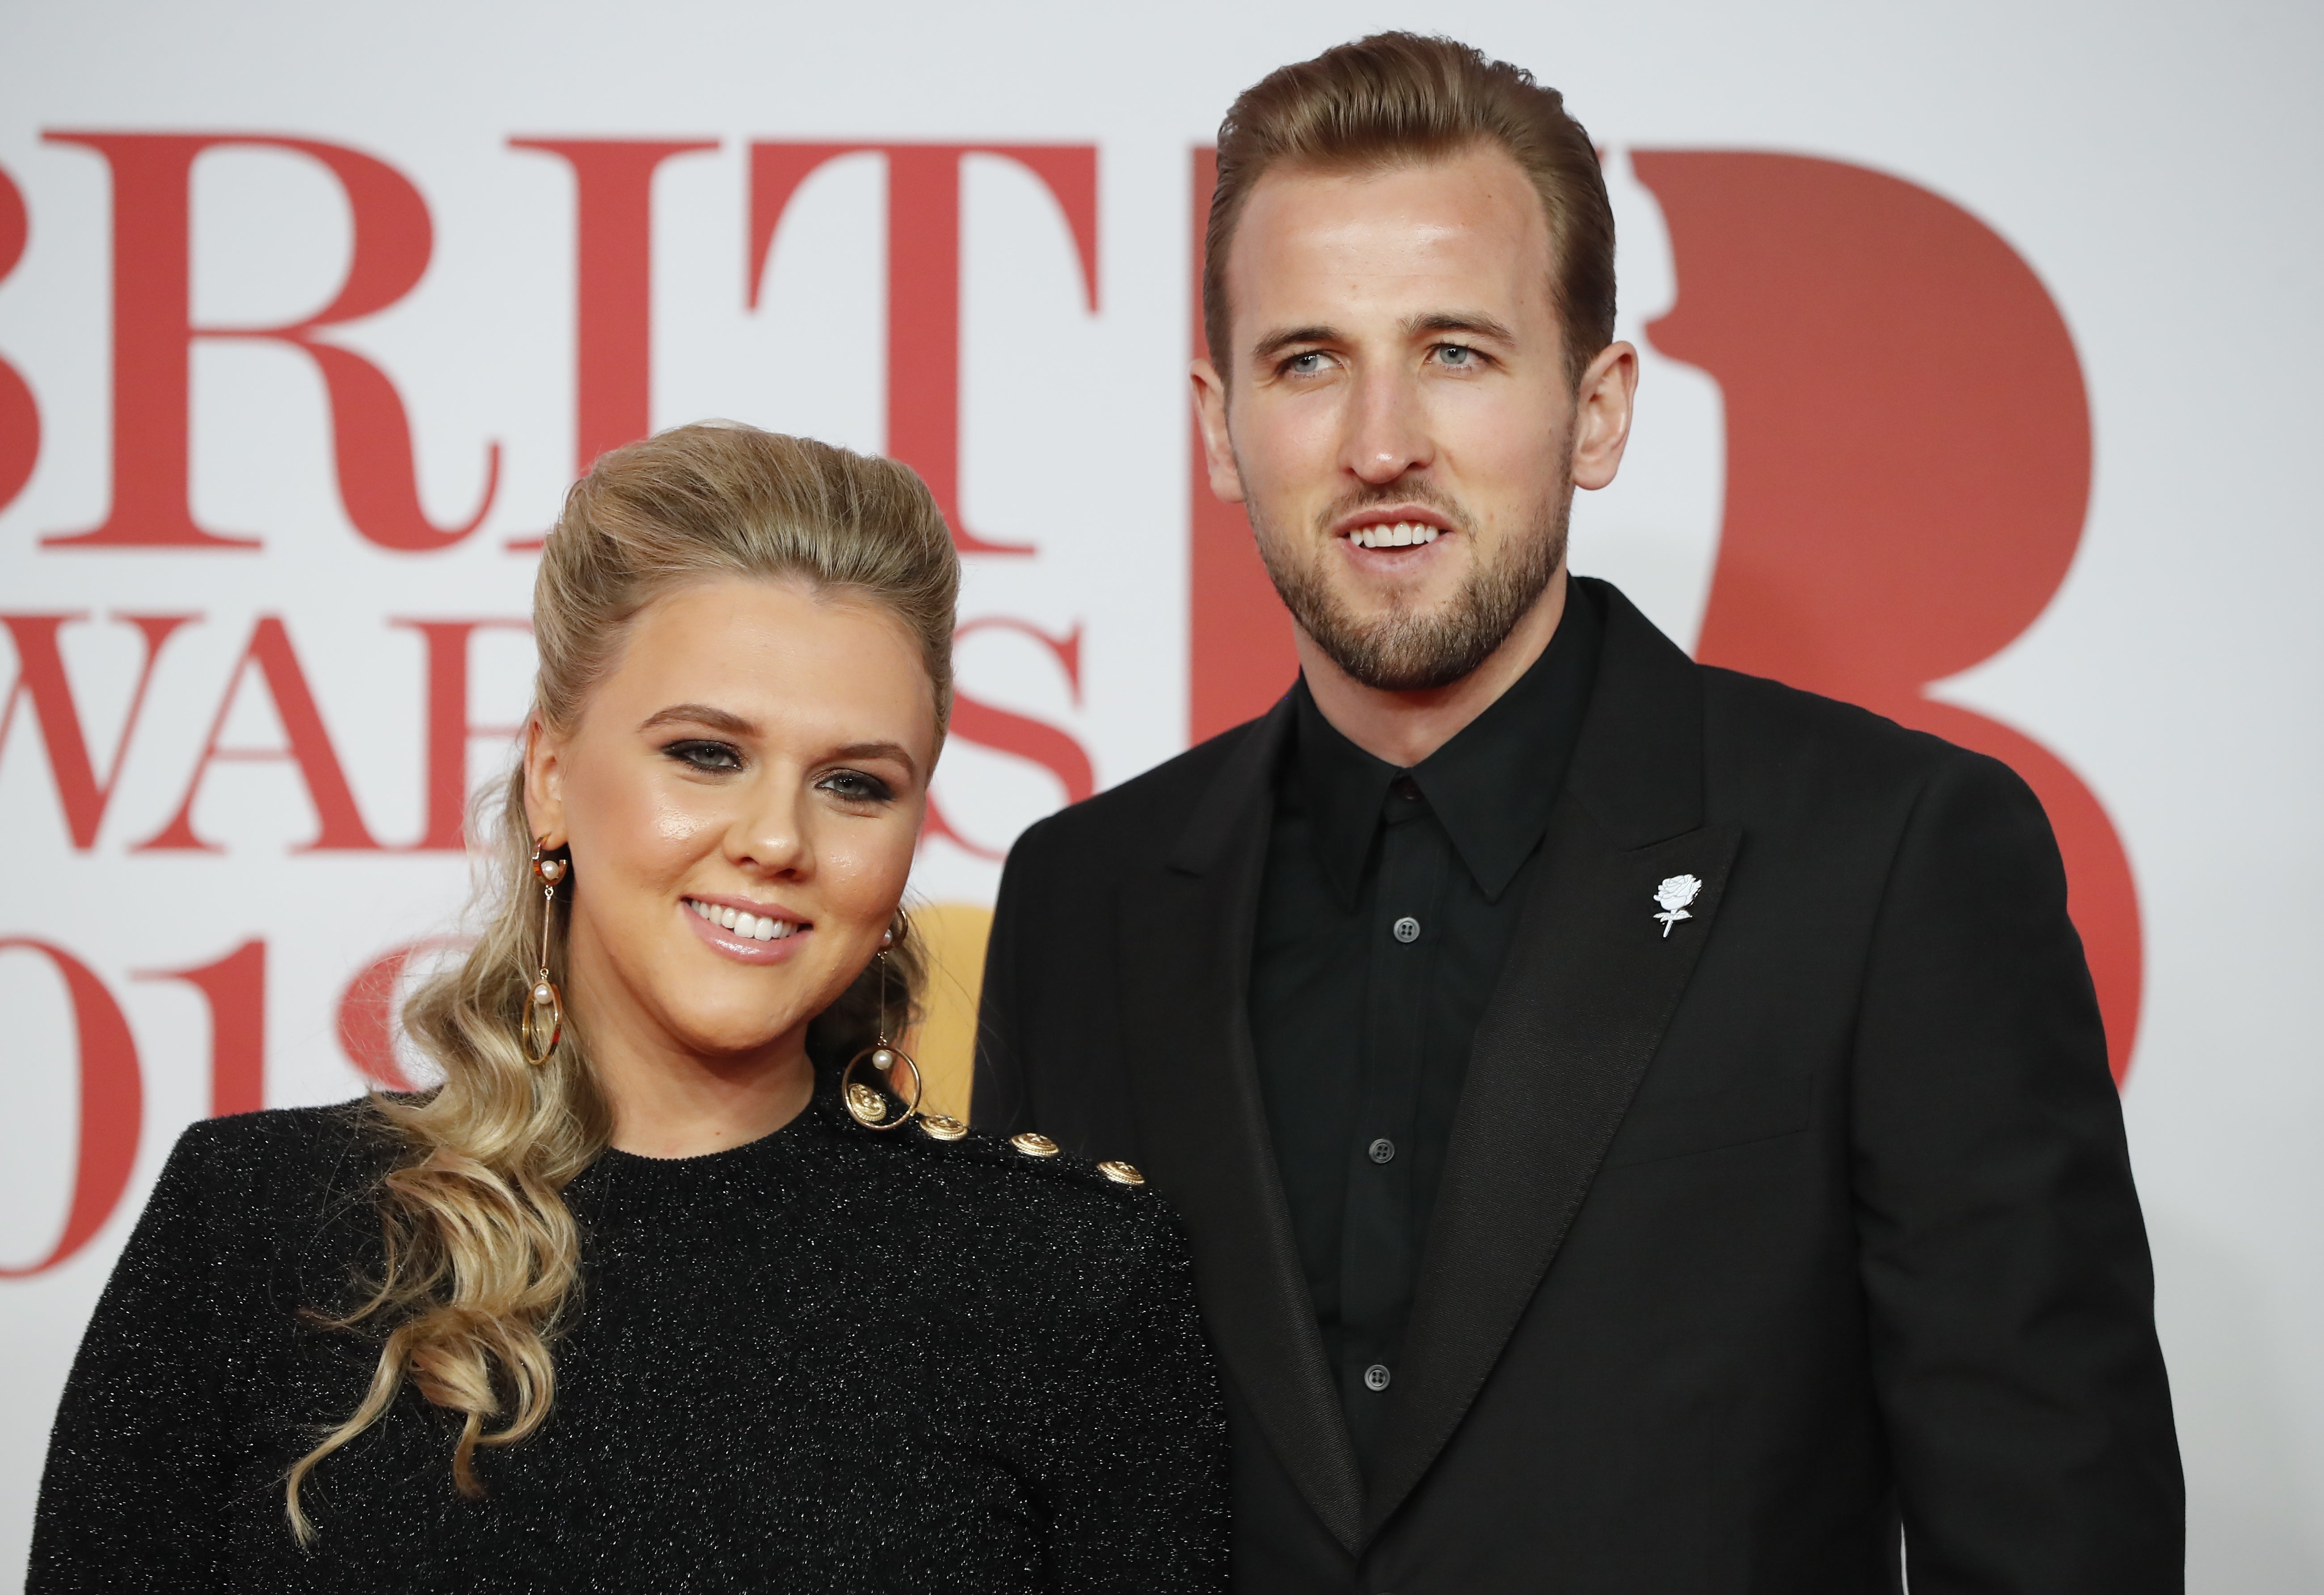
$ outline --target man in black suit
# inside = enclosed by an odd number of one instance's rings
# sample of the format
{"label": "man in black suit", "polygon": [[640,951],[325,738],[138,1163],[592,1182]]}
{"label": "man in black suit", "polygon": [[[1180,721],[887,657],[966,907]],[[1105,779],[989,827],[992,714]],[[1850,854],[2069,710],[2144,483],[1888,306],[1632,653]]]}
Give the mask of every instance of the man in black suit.
{"label": "man in black suit", "polygon": [[1612,217],[1588,136],[1530,77],[1446,41],[1384,34],[1275,73],[1240,98],[1222,128],[1204,285],[1210,350],[1194,381],[1213,490],[1241,503],[1296,629],[1302,680],[1270,713],[1027,832],[1008,863],[988,958],[973,1112],[981,1123],[1139,1166],[1185,1216],[1233,1424],[1237,1589],[1250,1591],[1875,1591],[1898,1589],[1900,1530],[1914,1594],[2180,1590],[2183,1498],[2145,1244],[2098,1015],[2043,812],[2006,767],[1844,705],[1692,662],[1611,586],[1565,572],[1571,490],[1612,481],[1629,427],[1636,352],[1613,340]]}

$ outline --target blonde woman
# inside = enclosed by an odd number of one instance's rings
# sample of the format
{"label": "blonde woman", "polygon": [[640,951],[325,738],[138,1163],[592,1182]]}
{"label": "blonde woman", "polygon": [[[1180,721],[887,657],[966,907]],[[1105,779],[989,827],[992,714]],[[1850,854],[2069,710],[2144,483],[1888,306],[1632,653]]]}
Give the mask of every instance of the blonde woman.
{"label": "blonde woman", "polygon": [[920,967],[899,907],[948,711],[956,558],[928,492],[902,466],[738,426],[695,426],[609,454],[572,492],[543,557],[533,607],[540,669],[521,769],[509,781],[483,936],[466,962],[416,994],[403,1022],[444,1078],[433,1092],[198,1124],[180,1142],[95,1315],[61,1405],[38,1508],[30,1589],[1203,1590],[1224,1576],[1223,1423],[1177,1226],[1126,1166],[1079,1166],[1037,1135],[998,1140],[918,1111],[915,1066],[894,1047]]}

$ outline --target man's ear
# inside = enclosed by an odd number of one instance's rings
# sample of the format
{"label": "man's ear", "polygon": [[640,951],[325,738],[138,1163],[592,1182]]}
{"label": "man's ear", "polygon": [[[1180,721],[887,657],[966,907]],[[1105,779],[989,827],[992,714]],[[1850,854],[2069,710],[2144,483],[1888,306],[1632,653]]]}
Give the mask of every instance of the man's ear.
{"label": "man's ear", "polygon": [[1191,365],[1191,390],[1197,424],[1202,435],[1211,488],[1215,496],[1225,502],[1241,503],[1245,496],[1228,432],[1225,385],[1210,359],[1197,358]]}
{"label": "man's ear", "polygon": [[1591,362],[1577,389],[1572,476],[1575,486],[1591,491],[1609,484],[1615,478],[1625,451],[1632,420],[1639,364],[1635,347],[1625,341],[1609,345]]}
{"label": "man's ear", "polygon": [[567,836],[562,791],[562,742],[535,716],[527,722],[524,760],[524,798],[528,827],[533,839],[545,848],[553,849],[564,845]]}

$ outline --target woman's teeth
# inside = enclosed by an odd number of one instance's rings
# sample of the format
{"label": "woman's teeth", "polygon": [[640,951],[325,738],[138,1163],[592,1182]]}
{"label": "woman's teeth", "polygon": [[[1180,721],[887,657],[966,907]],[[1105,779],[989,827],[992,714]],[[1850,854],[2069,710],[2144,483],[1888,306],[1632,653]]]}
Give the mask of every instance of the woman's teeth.
{"label": "woman's teeth", "polygon": [[687,905],[703,919],[745,937],[763,941],[787,938],[801,928],[797,922],[756,916],[732,908],[714,906],[696,899],[687,899]]}
{"label": "woman's teeth", "polygon": [[1373,549],[1426,545],[1435,540],[1440,534],[1439,528],[1423,523],[1396,523],[1359,528],[1349,534],[1349,540],[1362,548]]}

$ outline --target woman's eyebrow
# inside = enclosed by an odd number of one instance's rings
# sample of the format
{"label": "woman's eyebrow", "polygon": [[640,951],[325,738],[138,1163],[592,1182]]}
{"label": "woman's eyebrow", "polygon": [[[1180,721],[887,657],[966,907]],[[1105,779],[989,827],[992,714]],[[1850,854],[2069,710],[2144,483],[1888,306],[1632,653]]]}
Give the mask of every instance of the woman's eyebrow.
{"label": "woman's eyebrow", "polygon": [[892,742],[873,742],[848,745],[833,751],[832,757],[851,760],[887,759],[895,761],[915,774],[918,774],[917,762],[904,747]]}
{"label": "woman's eyebrow", "polygon": [[687,724],[739,736],[757,737],[760,728],[753,723],[728,711],[703,704],[685,703],[662,708],[641,722],[639,730],[643,731],[675,724]]}

